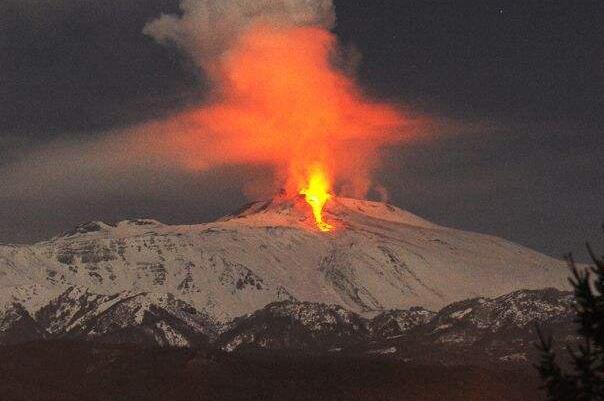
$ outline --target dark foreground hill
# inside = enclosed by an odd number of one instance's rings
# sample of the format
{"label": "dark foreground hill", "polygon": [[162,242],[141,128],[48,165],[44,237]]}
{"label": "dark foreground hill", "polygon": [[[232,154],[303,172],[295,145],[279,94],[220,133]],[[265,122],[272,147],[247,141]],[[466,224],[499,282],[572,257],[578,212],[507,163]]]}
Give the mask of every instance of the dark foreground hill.
{"label": "dark foreground hill", "polygon": [[228,401],[251,400],[280,401],[290,400],[321,401],[325,400],[360,401],[385,400],[434,401],[536,401],[543,399],[538,389],[539,381],[532,368],[506,368],[496,365],[489,367],[461,366],[449,367],[434,365],[411,364],[398,359],[331,355],[299,357],[266,353],[255,355],[230,354],[194,348],[150,348],[59,342],[42,342],[0,347],[0,394],[3,401],[23,400],[34,401],[156,401],[205,400]]}

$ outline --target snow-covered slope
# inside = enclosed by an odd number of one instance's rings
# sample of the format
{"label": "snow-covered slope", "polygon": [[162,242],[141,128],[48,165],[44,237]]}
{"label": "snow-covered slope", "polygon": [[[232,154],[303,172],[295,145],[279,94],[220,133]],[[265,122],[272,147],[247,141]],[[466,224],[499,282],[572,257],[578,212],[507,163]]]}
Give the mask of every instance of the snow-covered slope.
{"label": "snow-covered slope", "polygon": [[418,307],[407,310],[392,310],[368,319],[337,306],[303,302],[287,301],[270,304],[250,315],[235,319],[218,339],[217,345],[230,352],[269,351],[338,352],[343,354],[388,355],[398,358],[420,361],[440,361],[444,363],[474,362],[489,363],[494,361],[509,362],[529,362],[536,357],[537,325],[547,334],[554,334],[557,340],[556,348],[562,348],[567,344],[576,345],[579,339],[576,333],[574,299],[571,292],[563,292],[550,288],[539,290],[521,290],[495,298],[477,298],[457,302],[447,306],[436,313]]}
{"label": "snow-covered slope", "polygon": [[227,330],[218,340],[218,345],[225,351],[241,350],[246,348],[271,350],[326,351],[346,345],[358,344],[368,341],[370,337],[369,325],[367,321],[355,313],[347,311],[340,306],[303,302],[284,301],[267,305],[266,307],[251,314],[235,319]]}
{"label": "snow-covered slope", "polygon": [[171,294],[166,295],[141,293],[127,296],[121,296],[119,301],[112,304],[105,310],[92,315],[87,319],[70,328],[66,334],[66,338],[89,340],[110,343],[133,343],[144,345],[175,346],[182,347],[206,345],[217,335],[216,325],[207,315],[199,312],[189,305],[173,298]]}
{"label": "snow-covered slope", "polygon": [[[517,291],[494,299],[478,298],[458,302],[445,307],[434,316],[429,323],[418,327],[412,332],[414,336],[430,343],[470,345],[487,341],[494,336],[502,338],[507,337],[511,343],[514,337],[520,333],[517,343],[524,339],[529,346],[538,337],[534,331],[536,324],[550,329],[554,328],[559,324],[573,328],[572,323],[576,316],[573,306],[574,298],[571,292],[561,292],[554,289],[539,290]],[[529,336],[525,338],[528,332]]]}
{"label": "snow-covered slope", "polygon": [[111,225],[100,222],[87,223],[51,240],[31,245],[0,245],[0,304],[21,303],[32,315],[70,287],[88,288],[91,292],[111,296],[122,292],[169,294],[221,322],[255,311],[272,302],[294,300],[340,305],[348,310],[370,316],[387,309],[406,309],[417,305],[434,311],[452,302],[480,296],[495,297],[520,289],[567,288],[567,270],[564,263],[496,237],[441,227],[387,204],[334,197],[326,206],[326,220],[336,228],[326,234],[315,229],[308,205],[300,198],[282,199],[253,203],[239,212],[212,223],[182,226],[168,226],[153,220],[130,220]]}
{"label": "snow-covered slope", "polygon": [[391,339],[400,337],[404,333],[411,329],[428,323],[437,313],[427,310],[421,307],[413,307],[408,310],[391,310],[383,312],[372,319],[370,329],[374,336]]}
{"label": "snow-covered slope", "polygon": [[445,363],[467,363],[471,361],[483,363],[487,361],[516,362],[530,363],[538,361],[539,355],[535,346],[538,340],[537,327],[541,329],[546,336],[553,335],[556,340],[554,344],[555,349],[563,358],[567,356],[565,346],[574,347],[582,342],[577,332],[575,305],[573,293],[550,289],[517,291],[492,299],[483,297],[456,302],[442,309],[427,322],[413,327],[394,338],[388,338],[377,347],[372,344],[371,349],[381,350],[385,349],[392,350],[400,357],[411,360],[438,361]]}
{"label": "snow-covered slope", "polygon": [[477,363],[506,362],[528,362],[535,359],[536,325],[557,338],[557,349],[578,342],[572,293],[551,289],[517,291],[495,298],[475,298],[454,303],[436,312],[417,307],[406,310],[389,310],[369,319],[336,305],[287,300],[269,304],[258,310],[222,324],[169,294],[125,292],[109,296],[96,294],[75,287],[71,287],[43,307],[33,316],[19,304],[12,304],[0,312],[0,346],[47,339],[56,339],[145,346],[191,347],[232,352],[337,353],[348,355],[387,355],[391,357],[417,361],[447,363],[471,362]]}

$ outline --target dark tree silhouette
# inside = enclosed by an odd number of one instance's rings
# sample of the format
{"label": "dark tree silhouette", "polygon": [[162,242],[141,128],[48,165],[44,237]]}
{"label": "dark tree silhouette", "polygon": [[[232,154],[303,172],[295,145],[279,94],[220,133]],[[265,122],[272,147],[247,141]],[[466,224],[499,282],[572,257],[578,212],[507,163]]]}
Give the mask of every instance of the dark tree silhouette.
{"label": "dark tree silhouette", "polygon": [[591,246],[587,243],[587,249],[595,266],[584,269],[577,266],[572,254],[565,255],[573,276],[569,279],[574,289],[574,294],[576,301],[575,307],[577,315],[576,321],[579,325],[578,333],[583,339],[583,344],[576,349],[567,347],[571,357],[569,372],[564,371],[557,362],[552,339],[545,336],[538,329],[539,341],[538,347],[541,352],[541,361],[536,366],[543,380],[548,401],[604,401],[604,258],[597,258]]}

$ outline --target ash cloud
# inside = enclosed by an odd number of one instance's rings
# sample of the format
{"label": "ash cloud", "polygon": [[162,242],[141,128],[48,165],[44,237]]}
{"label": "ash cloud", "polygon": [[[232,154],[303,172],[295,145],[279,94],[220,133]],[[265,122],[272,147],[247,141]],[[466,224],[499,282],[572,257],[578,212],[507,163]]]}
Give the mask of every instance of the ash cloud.
{"label": "ash cloud", "polygon": [[192,169],[203,170],[218,165],[244,163],[270,165],[278,171],[273,191],[283,187],[292,195],[302,188],[312,166],[324,169],[337,194],[363,197],[372,187],[372,173],[379,168],[379,149],[386,145],[409,139],[410,121],[399,112],[398,107],[366,99],[348,71],[337,37],[330,31],[335,22],[335,10],[331,1],[323,0],[238,1],[184,0],[181,5],[182,15],[164,15],[146,25],[143,32],[161,43],[176,45],[192,58],[211,80],[213,89],[208,102],[203,106],[166,121],[166,134],[154,139],[161,146],[146,148],[150,152],[163,152],[165,157]]}
{"label": "ash cloud", "polygon": [[335,10],[331,0],[183,0],[181,4],[182,16],[171,14],[165,14],[144,26],[143,32],[163,44],[172,43],[180,47],[190,54],[202,68],[210,68],[215,61],[232,47],[237,38],[254,25],[261,24],[275,27],[304,26],[312,26],[330,29],[335,25]]}

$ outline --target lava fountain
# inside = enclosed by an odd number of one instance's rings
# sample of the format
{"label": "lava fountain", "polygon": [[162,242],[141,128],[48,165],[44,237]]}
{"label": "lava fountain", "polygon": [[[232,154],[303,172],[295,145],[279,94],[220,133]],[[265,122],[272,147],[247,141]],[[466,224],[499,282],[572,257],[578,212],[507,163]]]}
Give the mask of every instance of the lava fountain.
{"label": "lava fountain", "polygon": [[314,166],[311,170],[308,178],[308,182],[305,187],[301,189],[299,193],[305,196],[305,200],[310,206],[318,229],[324,232],[328,232],[334,227],[323,220],[323,208],[332,196],[329,192],[330,184],[328,179],[323,169],[319,166]]}

